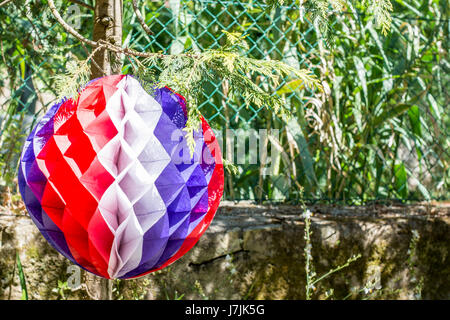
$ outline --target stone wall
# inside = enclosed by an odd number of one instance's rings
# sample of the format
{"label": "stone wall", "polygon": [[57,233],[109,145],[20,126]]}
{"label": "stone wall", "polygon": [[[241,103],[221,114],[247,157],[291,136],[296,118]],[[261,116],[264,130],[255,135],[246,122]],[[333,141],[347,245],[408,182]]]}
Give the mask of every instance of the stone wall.
{"label": "stone wall", "polygon": [[[361,258],[315,285],[313,298],[325,298],[325,292],[333,290],[333,299],[349,298],[354,299],[368,298],[379,299],[450,299],[450,267],[449,260],[450,238],[450,206],[446,204],[422,205],[381,205],[354,207],[317,205],[309,207],[314,213],[312,220],[312,253],[316,273],[320,276],[332,268],[345,263],[352,255],[361,254]],[[298,206],[259,206],[246,203],[234,204],[224,202],[207,232],[190,252],[167,268],[137,280],[115,281],[113,298],[118,299],[247,299],[305,299],[304,219]],[[0,299],[21,299],[20,284],[14,257],[18,252],[25,270],[29,299],[58,299],[63,297],[73,299],[90,299],[95,293],[88,294],[84,285],[77,290],[64,289],[64,283],[68,278],[67,269],[69,262],[48,245],[26,214],[16,215],[6,213],[0,215]]]}

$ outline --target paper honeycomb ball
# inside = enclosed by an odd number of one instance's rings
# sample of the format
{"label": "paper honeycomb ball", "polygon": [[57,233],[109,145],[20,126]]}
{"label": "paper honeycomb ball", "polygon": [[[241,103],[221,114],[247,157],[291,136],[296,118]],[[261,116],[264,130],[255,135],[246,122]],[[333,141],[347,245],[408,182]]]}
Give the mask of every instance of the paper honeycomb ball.
{"label": "paper honeycomb ball", "polygon": [[113,75],[94,80],[81,90],[77,99],[66,99],[52,106],[34,128],[25,143],[20,161],[19,174],[19,188],[30,216],[48,242],[63,255],[84,269],[104,278],[117,278],[124,279],[138,277],[165,267],[179,258],[192,248],[212,221],[222,196],[224,175],[220,149],[212,131],[205,119],[201,119],[201,128],[194,132],[195,150],[192,155],[188,146],[183,129],[186,125],[187,115],[185,99],[168,88],[155,89],[149,95],[134,77],[122,75]]}

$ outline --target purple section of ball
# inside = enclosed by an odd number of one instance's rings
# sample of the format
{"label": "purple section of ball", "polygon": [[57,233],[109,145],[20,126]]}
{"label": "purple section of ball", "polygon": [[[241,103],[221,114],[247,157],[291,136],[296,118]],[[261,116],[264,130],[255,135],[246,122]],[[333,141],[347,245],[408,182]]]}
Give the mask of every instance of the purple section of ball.
{"label": "purple section of ball", "polygon": [[[156,180],[155,184],[158,191],[167,208],[167,210],[163,217],[144,234],[144,242],[142,256],[139,266],[122,277],[127,278],[135,276],[147,271],[167,255],[166,250],[172,251],[174,247],[173,240],[173,233],[178,227],[182,227],[182,222],[188,219],[190,208],[188,193],[184,180],[174,164],[170,162]],[[169,155],[173,155],[181,142],[173,139],[173,132],[178,129],[168,116],[163,112],[155,129],[155,135]],[[157,237],[160,233],[164,234],[163,238]]]}
{"label": "purple section of ball", "polygon": [[63,233],[53,222],[44,211],[41,205],[41,201],[47,180],[39,168],[36,161],[36,156],[42,149],[46,141],[53,135],[53,118],[63,101],[52,106],[45,116],[41,120],[33,130],[27,139],[21,159],[21,165],[19,171],[19,189],[28,211],[33,221],[37,226],[44,237],[53,247],[74,263],[76,263],[68,247]]}
{"label": "purple section of ball", "polygon": [[[171,161],[159,176],[155,183],[159,193],[167,208],[167,212],[162,219],[144,234],[144,242],[142,258],[139,266],[122,277],[127,278],[133,277],[160,266],[173,256],[179,249],[187,236],[204,216],[208,209],[208,198],[207,187],[214,169],[214,162],[210,164],[212,156],[204,141],[202,131],[195,133],[196,146],[193,159],[191,158],[188,146],[182,130],[185,126],[187,121],[184,101],[167,88],[155,89],[154,98],[162,106],[163,112],[155,129],[154,133],[166,151],[171,157]],[[210,158],[208,163],[204,164],[201,159],[205,156]],[[164,239],[154,236],[164,232]],[[162,226],[164,220],[164,230]]]}

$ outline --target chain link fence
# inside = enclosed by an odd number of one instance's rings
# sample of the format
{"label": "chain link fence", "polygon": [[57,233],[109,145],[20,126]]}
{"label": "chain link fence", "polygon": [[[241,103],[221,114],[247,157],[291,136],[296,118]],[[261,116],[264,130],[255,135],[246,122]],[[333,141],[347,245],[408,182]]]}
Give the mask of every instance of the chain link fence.
{"label": "chain link fence", "polygon": [[[282,95],[292,118],[279,117],[269,108],[256,108],[246,103],[245,98],[228,95],[228,83],[219,79],[209,81],[203,88],[200,110],[222,140],[223,157],[235,164],[237,171],[228,173],[225,179],[225,199],[237,200],[296,202],[302,199],[323,202],[363,203],[376,200],[420,201],[449,199],[449,175],[448,102],[449,66],[447,45],[449,20],[444,17],[412,16],[406,11],[394,17],[390,36],[382,37],[364,16],[354,11],[330,17],[331,33],[334,37],[332,47],[302,8],[288,4],[269,11],[263,1],[142,1],[141,12],[154,35],[149,36],[140,26],[129,2],[124,3],[123,45],[139,50],[175,54],[188,50],[218,49],[225,44],[226,36],[222,31],[244,33],[249,46],[246,54],[254,58],[281,60],[293,66],[310,69],[321,79],[324,86],[324,93],[302,90],[302,85],[282,78],[278,87],[271,87],[265,78],[254,78],[255,82],[272,93]],[[0,68],[0,165],[1,185],[13,186],[17,170],[17,159],[23,140],[36,121],[55,100],[54,75],[65,71],[69,59],[87,57],[88,49],[64,32],[44,6],[23,1],[24,6],[0,7],[0,26],[2,61]],[[66,20],[88,37],[92,26],[92,12],[87,8],[60,2],[61,10]],[[124,57],[123,73],[133,73],[132,63]],[[258,150],[256,159],[247,150]],[[437,30],[431,32],[427,25]]]}

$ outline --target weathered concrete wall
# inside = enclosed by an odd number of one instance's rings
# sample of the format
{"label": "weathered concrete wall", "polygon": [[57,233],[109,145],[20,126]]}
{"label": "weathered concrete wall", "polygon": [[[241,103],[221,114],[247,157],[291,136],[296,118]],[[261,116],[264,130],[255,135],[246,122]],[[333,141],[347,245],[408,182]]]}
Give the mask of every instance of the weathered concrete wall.
{"label": "weathered concrete wall", "polygon": [[[439,205],[342,207],[327,206],[312,206],[312,252],[317,275],[325,274],[329,269],[345,263],[351,255],[359,253],[363,256],[349,266],[316,285],[315,298],[324,298],[324,292],[332,288],[336,299],[364,297],[398,299],[450,299],[450,267],[449,260],[450,238],[450,205]],[[114,298],[135,299],[174,299],[182,295],[184,299],[244,299],[305,299],[304,221],[300,216],[300,208],[290,206],[261,206],[224,203],[211,226],[196,246],[185,256],[166,269],[139,279],[115,282]],[[53,299],[60,298],[54,289],[58,287],[58,280],[65,282],[69,276],[66,271],[69,262],[49,246],[28,217],[3,214],[0,218],[0,299],[18,299],[21,295],[19,280],[15,266],[15,252],[19,252],[27,279],[30,299]],[[82,287],[75,291],[65,290],[65,296],[74,299],[90,298]],[[372,280],[372,290],[362,288]]]}

